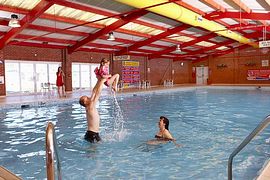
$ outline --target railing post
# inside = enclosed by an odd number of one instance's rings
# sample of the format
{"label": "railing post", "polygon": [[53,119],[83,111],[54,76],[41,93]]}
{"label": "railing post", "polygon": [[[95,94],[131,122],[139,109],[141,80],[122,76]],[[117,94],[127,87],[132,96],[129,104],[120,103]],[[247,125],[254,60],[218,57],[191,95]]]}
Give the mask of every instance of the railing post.
{"label": "railing post", "polygon": [[54,157],[56,157],[57,163],[57,168],[58,180],[61,180],[61,169],[60,162],[57,150],[56,140],[55,136],[54,125],[50,122],[48,122],[46,129],[46,160],[47,178],[49,180],[54,180],[55,178]]}
{"label": "railing post", "polygon": [[232,180],[232,160],[233,160],[232,156],[230,156],[228,162],[228,180]]}
{"label": "railing post", "polygon": [[232,180],[232,165],[233,159],[247,144],[262,131],[270,124],[270,115],[269,115],[252,131],[241,143],[231,154],[228,160],[228,180]]}

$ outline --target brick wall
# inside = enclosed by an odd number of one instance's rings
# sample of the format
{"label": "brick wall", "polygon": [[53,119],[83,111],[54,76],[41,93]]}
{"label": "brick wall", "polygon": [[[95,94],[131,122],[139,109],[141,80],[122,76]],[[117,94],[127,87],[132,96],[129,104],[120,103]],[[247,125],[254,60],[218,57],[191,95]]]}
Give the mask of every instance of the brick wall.
{"label": "brick wall", "polygon": [[[148,61],[146,57],[132,56],[131,55],[130,61],[138,61],[140,64],[140,79],[143,80],[149,80],[151,83],[151,85],[159,85],[163,84],[163,81],[167,79],[174,79],[174,82],[179,84],[184,83],[188,83],[192,80],[190,80],[191,74],[189,68],[190,70],[191,63],[189,62],[184,62],[183,66],[180,65],[181,62],[173,62],[172,60],[168,59],[153,59],[149,60]],[[121,78],[122,65],[122,61],[113,61],[113,73],[119,73]],[[173,73],[172,69],[173,71],[174,69],[174,75]]]}
{"label": "brick wall", "polygon": [[[174,79],[175,84],[190,83],[195,83],[195,78],[192,72],[193,67],[204,65],[209,67],[209,82],[217,84],[221,83],[244,84],[248,83],[269,84],[269,81],[250,81],[246,80],[247,72],[248,69],[270,69],[269,67],[261,67],[261,60],[270,60],[270,53],[264,54],[258,49],[249,48],[241,51],[236,50],[232,53],[227,55],[215,58],[211,57],[204,61],[193,63],[189,61],[174,61],[164,58],[147,60],[147,57],[131,56],[131,60],[139,61],[140,65],[140,74],[141,80],[150,80],[152,85],[161,85],[165,79]],[[3,63],[0,63],[0,76],[4,76],[5,60],[18,60],[37,61],[62,62],[66,76],[65,81],[67,91],[71,91],[72,87],[71,62],[92,63],[99,63],[102,58],[107,58],[111,60],[111,70],[112,74],[119,73],[121,77],[122,65],[122,61],[112,61],[112,55],[108,54],[92,52],[81,52],[79,51],[69,54],[65,50],[17,46],[7,46],[2,50],[0,50],[0,59]],[[5,95],[5,85],[0,85],[0,95]],[[227,68],[218,68],[216,67],[221,64],[225,64]],[[253,66],[246,65],[253,62]],[[183,66],[181,66],[181,62],[185,62]]]}
{"label": "brick wall", "polygon": [[7,46],[3,49],[4,53],[4,59],[7,60],[18,60],[37,61],[61,62],[61,50],[57,49],[39,48],[32,47],[16,46]]}
{"label": "brick wall", "polygon": [[101,59],[104,58],[110,59],[110,54],[99,53],[93,52],[86,52],[78,51],[67,55],[69,59],[73,62],[90,63],[100,63]]}
{"label": "brick wall", "polygon": [[192,83],[192,66],[191,62],[185,61],[174,61],[176,62],[172,62],[172,70],[174,70],[174,74],[173,76],[174,82],[175,84],[179,84]]}

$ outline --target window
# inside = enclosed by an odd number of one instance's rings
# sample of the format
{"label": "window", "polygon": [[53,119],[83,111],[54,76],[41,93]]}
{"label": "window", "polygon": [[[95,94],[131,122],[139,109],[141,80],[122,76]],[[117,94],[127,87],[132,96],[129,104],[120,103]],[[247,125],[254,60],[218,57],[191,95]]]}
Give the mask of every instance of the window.
{"label": "window", "polygon": [[18,61],[6,60],[5,63],[6,88],[6,90],[7,94],[22,93],[37,93],[41,91],[41,83],[46,83],[50,82],[55,84],[56,80],[56,73],[57,69],[60,64],[61,63],[43,62],[22,61]]}
{"label": "window", "polygon": [[94,71],[95,68],[99,66],[99,64],[95,64],[79,63],[72,63],[72,83],[73,89],[77,90],[82,89],[88,89],[93,88],[97,81]]}
{"label": "window", "polygon": [[11,63],[5,62],[5,70],[6,86],[6,90],[7,94],[11,93],[15,93],[20,92],[20,78],[19,80],[20,74],[19,63],[15,63],[9,62]]}

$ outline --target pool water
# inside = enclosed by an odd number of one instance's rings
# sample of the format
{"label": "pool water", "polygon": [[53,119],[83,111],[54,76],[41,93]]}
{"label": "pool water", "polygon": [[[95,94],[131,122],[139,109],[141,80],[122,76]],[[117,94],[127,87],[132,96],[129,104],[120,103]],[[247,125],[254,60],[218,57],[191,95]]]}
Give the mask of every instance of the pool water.
{"label": "pool water", "polygon": [[[0,159],[1,165],[7,168],[24,179],[46,179],[45,154],[45,130],[47,121],[52,121],[56,126],[56,132],[62,169],[63,179],[92,179],[96,180],[111,179],[151,179],[155,180],[174,179],[185,179],[192,180],[197,179],[214,180],[227,179],[227,163],[229,155],[241,142],[270,112],[270,92],[255,90],[242,90],[199,89],[187,91],[173,91],[134,95],[116,96],[123,115],[123,120],[119,115],[119,110],[113,97],[102,97],[98,105],[101,118],[101,130],[100,134],[103,141],[97,144],[91,144],[83,139],[86,128],[85,110],[75,101],[69,103],[26,109],[19,109],[1,110],[0,115]],[[269,142],[270,132],[268,128],[249,144],[234,158],[233,167],[233,178],[246,180],[255,178],[263,165],[269,157]],[[147,145],[146,141],[152,139],[158,130],[158,122],[161,115],[168,117],[170,121],[170,130],[172,134],[183,147],[177,148],[172,142],[162,145]]]}

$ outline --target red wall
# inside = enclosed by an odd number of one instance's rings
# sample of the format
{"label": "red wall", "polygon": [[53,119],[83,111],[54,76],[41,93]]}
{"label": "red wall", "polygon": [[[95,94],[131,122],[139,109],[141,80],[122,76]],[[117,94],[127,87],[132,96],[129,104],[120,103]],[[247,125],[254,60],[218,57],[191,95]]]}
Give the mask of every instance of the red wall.
{"label": "red wall", "polygon": [[[210,57],[203,61],[198,62],[182,61],[174,61],[170,59],[161,58],[148,60],[146,57],[132,56],[130,60],[139,61],[140,65],[140,74],[141,80],[149,80],[152,85],[162,85],[164,80],[169,79],[173,79],[175,84],[191,83],[195,83],[195,77],[192,71],[192,67],[204,65],[209,67],[209,82],[216,84],[226,83],[233,84],[245,84],[250,83],[263,84],[269,84],[269,81],[248,81],[246,78],[248,69],[269,69],[269,67],[261,67],[261,60],[270,60],[270,53],[264,54],[258,49],[249,48],[241,51],[236,50],[232,53],[227,55],[214,58]],[[122,61],[112,61],[112,55],[108,54],[92,52],[75,52],[69,55],[66,50],[30,47],[16,46],[7,46],[2,50],[0,50],[0,59],[2,63],[0,63],[0,76],[4,76],[5,60],[49,61],[56,62],[62,62],[64,70],[66,74],[65,81],[67,91],[72,91],[72,75],[71,62],[94,63],[99,63],[102,58],[106,58],[111,59],[111,70],[112,74],[119,73],[121,77]],[[0,85],[0,95],[5,95],[5,85]],[[222,64],[227,66],[223,68],[219,68],[217,67]],[[181,66],[181,62],[185,62],[183,66]],[[150,73],[148,70],[150,67]]]}
{"label": "red wall", "polygon": [[[216,58],[211,57],[204,61],[198,62],[192,64],[193,67],[200,66],[208,66],[210,75],[209,77],[209,81],[214,84],[227,84],[225,83],[232,84],[270,84],[270,81],[253,81],[247,80],[247,71],[255,69],[270,69],[270,67],[262,67],[262,60],[269,60],[270,64],[270,53],[263,54],[260,49],[249,48],[244,50],[238,51],[237,49],[232,53],[225,56],[216,57]],[[222,64],[227,67],[218,67]]]}

